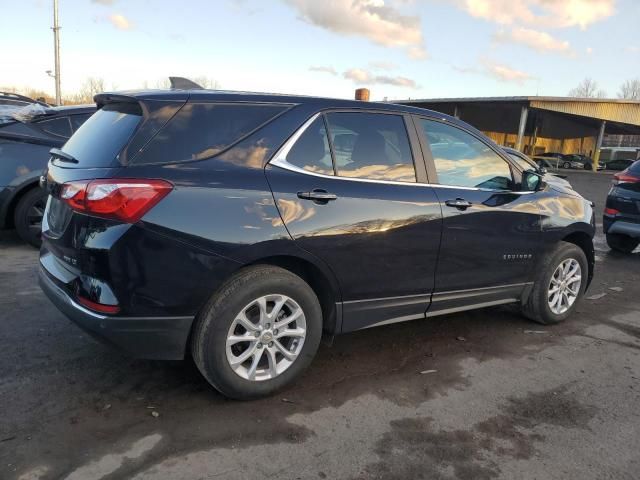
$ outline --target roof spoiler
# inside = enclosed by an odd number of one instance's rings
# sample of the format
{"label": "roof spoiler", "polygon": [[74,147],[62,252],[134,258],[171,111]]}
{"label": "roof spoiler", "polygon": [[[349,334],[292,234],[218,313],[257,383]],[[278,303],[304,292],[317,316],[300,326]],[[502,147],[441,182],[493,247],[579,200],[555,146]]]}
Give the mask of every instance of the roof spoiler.
{"label": "roof spoiler", "polygon": [[203,87],[196,83],[186,78],[182,77],[177,77],[169,76],[170,84],[170,89],[193,90],[193,89],[202,90]]}

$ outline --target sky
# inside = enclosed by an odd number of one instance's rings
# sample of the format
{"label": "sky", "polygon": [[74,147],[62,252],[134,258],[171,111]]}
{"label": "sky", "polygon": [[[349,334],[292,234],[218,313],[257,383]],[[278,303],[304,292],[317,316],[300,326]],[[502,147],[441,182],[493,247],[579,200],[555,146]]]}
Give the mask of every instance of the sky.
{"label": "sky", "polygon": [[[358,87],[369,87],[373,100],[518,95],[565,95],[585,77],[592,77],[609,97],[615,97],[623,81],[640,77],[640,0],[181,0],[59,0],[61,35],[61,80],[63,94],[76,92],[88,77],[103,78],[109,91],[153,87],[168,76],[210,77],[221,89],[301,94],[351,98]],[[29,87],[54,92],[54,81],[45,72],[53,69],[52,0],[0,0],[0,87]]]}

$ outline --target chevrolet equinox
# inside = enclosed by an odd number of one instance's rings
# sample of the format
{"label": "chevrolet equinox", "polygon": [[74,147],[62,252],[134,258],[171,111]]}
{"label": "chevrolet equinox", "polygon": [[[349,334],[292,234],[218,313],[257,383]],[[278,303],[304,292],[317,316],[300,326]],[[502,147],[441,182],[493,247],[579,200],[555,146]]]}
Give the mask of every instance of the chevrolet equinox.
{"label": "chevrolet equinox", "polygon": [[563,321],[572,313],[590,283],[594,268],[594,207],[569,186],[522,167],[480,132],[455,118],[427,110],[392,104],[261,94],[192,90],[108,93],[95,96],[98,110],[60,149],[52,149],[48,169],[41,183],[49,195],[42,227],[40,285],[54,304],[83,329],[134,356],[151,359],[182,359],[191,354],[199,370],[216,389],[232,398],[247,399],[270,394],[298,377],[315,356],[323,331],[332,334],[501,304],[517,303],[528,318],[547,325]]}

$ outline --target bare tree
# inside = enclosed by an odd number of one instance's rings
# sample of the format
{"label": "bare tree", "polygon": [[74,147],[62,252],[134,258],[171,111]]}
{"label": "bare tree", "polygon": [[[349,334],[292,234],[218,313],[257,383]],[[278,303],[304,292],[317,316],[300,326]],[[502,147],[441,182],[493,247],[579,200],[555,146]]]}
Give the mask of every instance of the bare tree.
{"label": "bare tree", "polygon": [[199,76],[194,78],[193,81],[199,85],[206,89],[210,89],[215,90],[220,89],[220,85],[218,81],[210,77],[202,75],[204,76]]}
{"label": "bare tree", "polygon": [[599,88],[597,82],[592,79],[587,77],[576,87],[570,90],[568,94],[570,97],[583,98],[605,98],[607,95],[605,91]]}
{"label": "bare tree", "polygon": [[623,99],[636,100],[640,100],[640,77],[635,79],[627,80],[621,86],[618,95],[619,98]]}
{"label": "bare tree", "polygon": [[104,80],[98,77],[89,77],[83,82],[82,86],[78,92],[70,96],[70,98],[66,99],[64,103],[72,103],[76,104],[93,103],[93,97],[97,94],[106,91]]}

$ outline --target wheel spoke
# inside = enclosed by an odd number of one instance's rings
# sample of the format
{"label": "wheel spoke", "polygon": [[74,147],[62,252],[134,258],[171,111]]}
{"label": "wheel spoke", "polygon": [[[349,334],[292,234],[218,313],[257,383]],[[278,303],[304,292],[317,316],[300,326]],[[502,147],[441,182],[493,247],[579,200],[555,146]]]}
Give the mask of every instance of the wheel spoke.
{"label": "wheel spoke", "polygon": [[252,343],[257,341],[255,336],[253,335],[232,335],[227,338],[226,345],[229,347],[238,343],[245,342],[250,342]]}
{"label": "wheel spoke", "polygon": [[260,297],[256,302],[259,308],[260,313],[260,317],[259,322],[260,326],[264,327],[265,324],[268,323],[267,302],[266,298],[264,297]]}
{"label": "wheel spoke", "polygon": [[291,352],[284,347],[278,340],[274,340],[274,344],[275,346],[286,359],[292,361],[297,357],[297,355]]}
{"label": "wheel spoke", "polygon": [[275,349],[273,347],[269,347],[266,351],[268,361],[269,371],[271,378],[275,378],[278,375],[277,370],[277,362]]}
{"label": "wheel spoke", "polygon": [[301,328],[298,328],[294,329],[285,329],[279,332],[275,337],[276,338],[289,337],[299,337],[301,338],[306,336],[306,330]]}
{"label": "wheel spoke", "polygon": [[238,366],[242,364],[253,355],[257,349],[257,343],[256,343],[245,350],[242,354],[238,356],[234,356],[230,361],[230,365],[233,367]]}
{"label": "wheel spoke", "polygon": [[243,311],[237,316],[235,321],[238,323],[247,330],[252,332],[256,332],[260,330],[259,326],[258,326],[253,323],[248,319]]}
{"label": "wheel spoke", "polygon": [[273,308],[269,316],[271,319],[273,324],[277,319],[279,314],[285,304],[288,298],[284,297],[280,297],[275,303]]}
{"label": "wheel spoke", "polygon": [[294,321],[300,318],[301,314],[302,314],[302,310],[298,309],[293,312],[288,316],[282,319],[274,324],[274,328],[279,329],[280,329],[288,325]]}
{"label": "wheel spoke", "polygon": [[247,373],[250,380],[254,380],[255,378],[256,371],[261,358],[263,354],[263,350],[260,349],[255,352],[253,356],[253,360],[249,369]]}

